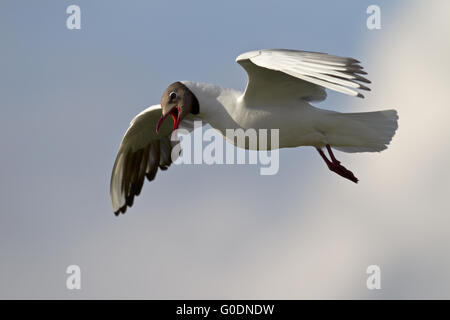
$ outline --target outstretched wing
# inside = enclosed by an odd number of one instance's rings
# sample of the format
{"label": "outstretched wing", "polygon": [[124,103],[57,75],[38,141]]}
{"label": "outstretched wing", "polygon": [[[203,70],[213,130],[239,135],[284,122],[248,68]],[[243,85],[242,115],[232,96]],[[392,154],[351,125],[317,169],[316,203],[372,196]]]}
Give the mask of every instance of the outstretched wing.
{"label": "outstretched wing", "polygon": [[170,140],[172,122],[167,121],[162,124],[159,135],[156,132],[156,125],[162,114],[160,105],[155,105],[146,109],[135,117],[132,121],[122,140],[113,168],[110,184],[110,193],[112,206],[115,214],[125,213],[127,208],[132,206],[134,198],[140,194],[145,178],[152,182],[155,177],[159,167],[162,170],[166,170],[172,162],[171,155],[172,149],[175,144]]}
{"label": "outstretched wing", "polygon": [[330,55],[324,53],[278,49],[260,50],[248,52],[240,55],[236,60],[246,71],[248,75],[248,84],[245,92],[244,99],[252,99],[265,98],[264,95],[270,95],[274,98],[298,98],[310,101],[320,101],[326,98],[325,88],[346,94],[363,98],[362,94],[357,91],[358,89],[365,90],[371,90],[360,82],[371,83],[360,74],[367,74],[355,59]]}

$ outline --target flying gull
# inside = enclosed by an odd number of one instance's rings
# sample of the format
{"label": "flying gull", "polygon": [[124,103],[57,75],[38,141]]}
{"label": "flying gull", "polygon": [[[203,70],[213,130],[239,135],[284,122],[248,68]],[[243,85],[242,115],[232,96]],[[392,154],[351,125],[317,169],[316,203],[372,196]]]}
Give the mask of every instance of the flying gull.
{"label": "flying gull", "polygon": [[[187,81],[174,82],[163,93],[160,104],[151,106],[140,113],[133,119],[123,138],[113,167],[110,185],[110,193],[113,210],[116,215],[126,212],[127,207],[131,207],[135,196],[140,194],[145,178],[152,182],[159,169],[166,170],[172,162],[171,153],[174,143],[170,138],[172,132],[180,126],[192,129],[193,120],[200,120],[225,135],[226,129],[279,129],[279,148],[289,148],[303,146],[310,146],[315,148],[330,170],[355,183],[359,180],[335,158],[332,149],[350,153],[361,152],[378,152],[386,149],[396,131],[398,118],[396,110],[354,113],[343,113],[316,108],[309,103],[325,100],[327,89],[362,98],[361,90],[370,90],[366,85],[371,82],[362,76],[367,74],[355,59],[330,55],[325,53],[279,49],[251,51],[238,56],[236,60],[247,72],[248,82],[245,91],[224,88],[216,85]],[[236,145],[248,149],[249,145]],[[173,118],[173,123],[166,118]]]}

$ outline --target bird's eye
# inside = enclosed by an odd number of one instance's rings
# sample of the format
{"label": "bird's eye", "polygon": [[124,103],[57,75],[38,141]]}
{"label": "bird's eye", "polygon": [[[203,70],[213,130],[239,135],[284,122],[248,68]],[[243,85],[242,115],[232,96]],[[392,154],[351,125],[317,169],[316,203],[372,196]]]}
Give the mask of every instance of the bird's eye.
{"label": "bird's eye", "polygon": [[169,96],[171,100],[175,100],[177,98],[177,94],[175,92],[171,92],[169,95]]}

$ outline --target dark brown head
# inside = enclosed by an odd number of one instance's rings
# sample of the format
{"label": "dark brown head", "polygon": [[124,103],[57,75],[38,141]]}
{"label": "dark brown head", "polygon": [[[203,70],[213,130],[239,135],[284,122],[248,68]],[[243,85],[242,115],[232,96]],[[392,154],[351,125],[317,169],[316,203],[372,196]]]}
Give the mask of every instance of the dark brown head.
{"label": "dark brown head", "polygon": [[171,115],[174,121],[174,126],[173,130],[177,129],[180,123],[186,115],[190,113],[195,114],[199,114],[199,104],[197,99],[193,93],[181,82],[175,82],[170,85],[164,92],[161,99],[162,116],[158,122],[156,129],[157,134],[161,125],[168,116]]}

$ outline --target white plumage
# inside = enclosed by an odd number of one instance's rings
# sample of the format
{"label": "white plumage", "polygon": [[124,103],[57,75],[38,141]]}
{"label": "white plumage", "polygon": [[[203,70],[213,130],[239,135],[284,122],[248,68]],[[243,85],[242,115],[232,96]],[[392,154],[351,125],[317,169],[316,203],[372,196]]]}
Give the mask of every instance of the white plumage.
{"label": "white plumage", "polygon": [[[397,112],[393,110],[359,113],[342,113],[316,108],[309,102],[325,100],[326,96],[326,88],[349,95],[364,98],[358,90],[370,90],[363,83],[371,83],[363,77],[365,73],[357,60],[321,53],[278,49],[252,51],[238,56],[236,60],[247,72],[248,82],[244,92],[214,85],[188,81],[172,84],[194,96],[199,106],[199,112],[180,115],[181,108],[172,115],[186,125],[193,120],[200,119],[225,135],[225,129],[279,129],[279,148],[306,146],[312,146],[316,148],[331,170],[352,181],[357,182],[356,177],[336,160],[330,147],[346,152],[374,152],[386,149],[397,129]],[[169,106],[181,107],[177,103],[170,104],[165,92],[162,99],[163,109],[157,104],[143,111],[133,119],[123,139],[113,169],[111,181],[111,199],[114,212],[125,212],[127,206],[131,206],[135,195],[140,193],[145,176],[151,181],[154,177],[158,168],[165,169],[171,164],[170,153],[172,146],[169,136],[172,131],[168,122],[164,122],[158,135],[154,130],[162,114],[162,110]],[[328,160],[322,150],[325,146],[332,160]],[[160,122],[170,113],[166,110],[165,115]],[[237,145],[244,148],[249,146]]]}

